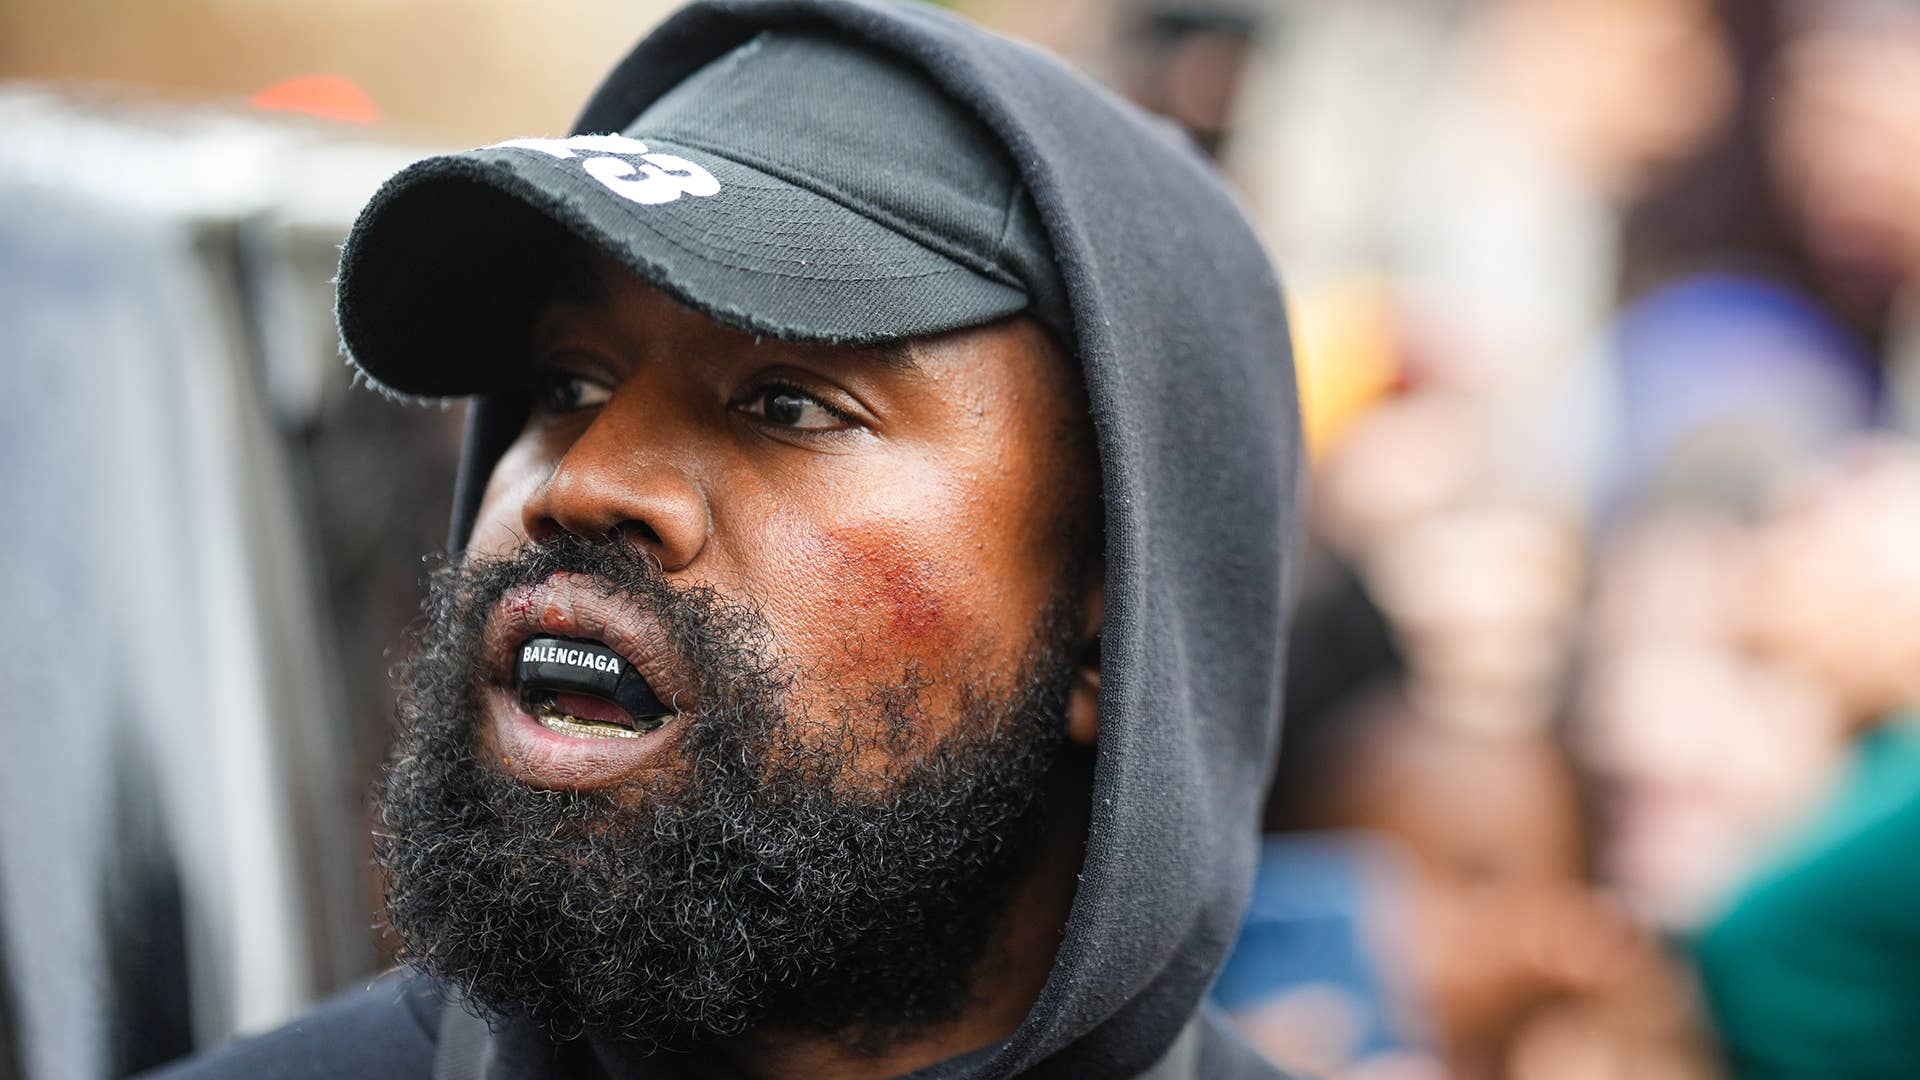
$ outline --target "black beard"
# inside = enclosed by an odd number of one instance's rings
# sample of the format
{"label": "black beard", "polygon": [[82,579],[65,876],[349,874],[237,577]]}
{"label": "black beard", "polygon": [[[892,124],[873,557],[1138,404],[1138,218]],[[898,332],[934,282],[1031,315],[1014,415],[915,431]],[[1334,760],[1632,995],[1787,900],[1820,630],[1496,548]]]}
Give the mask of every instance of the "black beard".
{"label": "black beard", "polygon": [[[969,977],[1040,842],[1050,772],[1064,742],[1064,706],[1073,674],[1069,605],[1057,605],[1039,628],[1020,672],[965,687],[955,733],[924,747],[920,698],[927,681],[912,667],[826,718],[788,715],[787,690],[802,675],[780,656],[757,609],[709,590],[674,586],[628,549],[562,537],[505,560],[442,568],[433,575],[416,651],[403,670],[402,726],[380,797],[376,853],[386,876],[388,916],[406,959],[492,1013],[529,1019],[554,1036],[632,1039],[649,1048],[681,1048],[761,1026],[833,1034],[851,1046],[876,1047],[957,1015],[969,1002]],[[658,618],[698,680],[698,715],[682,717],[681,762],[641,797],[534,790],[481,765],[472,749],[483,675],[481,639],[488,612],[509,587],[540,582],[557,570],[586,574]],[[875,748],[891,764],[877,772],[857,762]]]}

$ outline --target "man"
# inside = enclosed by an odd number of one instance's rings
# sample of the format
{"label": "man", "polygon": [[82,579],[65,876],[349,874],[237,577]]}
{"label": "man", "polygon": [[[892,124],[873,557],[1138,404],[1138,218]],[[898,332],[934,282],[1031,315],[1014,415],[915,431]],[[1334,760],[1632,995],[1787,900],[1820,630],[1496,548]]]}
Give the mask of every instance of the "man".
{"label": "man", "polygon": [[408,970],[178,1076],[750,1077],[1272,1076],[1199,1002],[1238,924],[1252,870],[1261,779],[1274,737],[1298,434],[1282,307],[1270,269],[1234,204],[1191,148],[1046,57],[921,7],[855,0],[697,3],[655,30],[608,78],[569,139],[522,139],[413,165],[376,194],[346,243],[338,287],[343,341],[364,376],[401,395],[475,395],[449,565],[436,576],[381,809],[380,855]]}

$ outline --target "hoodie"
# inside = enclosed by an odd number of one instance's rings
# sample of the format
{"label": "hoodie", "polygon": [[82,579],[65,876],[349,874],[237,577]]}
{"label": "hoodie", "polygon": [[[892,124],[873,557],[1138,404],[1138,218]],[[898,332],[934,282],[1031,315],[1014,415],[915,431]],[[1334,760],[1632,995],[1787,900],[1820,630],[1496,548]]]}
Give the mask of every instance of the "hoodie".
{"label": "hoodie", "polygon": [[[1075,353],[1084,371],[1103,475],[1107,550],[1099,744],[1082,874],[1050,978],[1019,1029],[1002,1044],[922,1071],[924,1078],[1277,1076],[1202,1003],[1242,920],[1255,866],[1262,791],[1278,740],[1289,569],[1301,472],[1298,414],[1286,319],[1276,277],[1247,220],[1206,161],[1181,136],[1033,48],[989,34],[935,8],[880,0],[702,0],[669,17],[618,65],[587,104],[575,132],[617,131],[689,74],[771,27],[835,32],[915,66],[1004,143],[1035,203],[1066,291]],[[536,1080],[553,1074],[527,1032],[487,1028],[439,1005],[425,979],[397,977],[276,1032],[180,1076],[483,1076],[488,1080]],[[471,413],[451,535],[454,551],[463,547],[492,466],[518,430],[521,407],[509,399],[479,398]],[[451,1045],[434,1073],[432,1043]],[[662,1060],[660,1076],[693,1075]]]}

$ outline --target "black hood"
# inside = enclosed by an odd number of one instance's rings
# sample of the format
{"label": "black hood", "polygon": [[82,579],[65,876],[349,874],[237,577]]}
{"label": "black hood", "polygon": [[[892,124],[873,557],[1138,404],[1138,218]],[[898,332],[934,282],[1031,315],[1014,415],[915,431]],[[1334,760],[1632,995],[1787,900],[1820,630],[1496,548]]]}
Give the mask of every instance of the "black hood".
{"label": "black hood", "polygon": [[[1278,740],[1290,556],[1302,462],[1288,331],[1276,277],[1244,216],[1206,161],[1180,136],[1037,50],[987,33],[933,7],[880,0],[709,0],[682,9],[639,44],[603,83],[577,122],[576,132],[617,131],[683,78],[767,28],[823,28],[866,43],[921,69],[1005,143],[1035,201],[1064,283],[1098,439],[1106,508],[1106,596],[1098,760],[1082,878],[1051,978],[1020,1029],[996,1054],[982,1056],[969,1075],[1134,1076],[1167,1056],[1177,1037],[1193,1076],[1272,1075],[1201,1008],[1203,997],[1238,929],[1253,876],[1263,784]],[[489,471],[520,425],[521,407],[502,397],[476,402],[457,497],[452,546],[463,547]]]}

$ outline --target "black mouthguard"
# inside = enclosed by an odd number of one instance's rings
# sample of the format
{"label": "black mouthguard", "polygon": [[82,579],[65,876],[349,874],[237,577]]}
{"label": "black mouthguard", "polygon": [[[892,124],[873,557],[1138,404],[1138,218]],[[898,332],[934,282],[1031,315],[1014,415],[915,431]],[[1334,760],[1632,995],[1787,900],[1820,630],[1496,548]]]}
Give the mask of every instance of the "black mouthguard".
{"label": "black mouthguard", "polygon": [[601,644],[554,637],[533,637],[522,644],[517,653],[513,673],[516,689],[523,695],[530,691],[582,693],[610,700],[624,708],[636,724],[652,719],[674,715],[675,710],[661,701],[638,672],[617,652]]}

